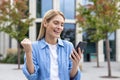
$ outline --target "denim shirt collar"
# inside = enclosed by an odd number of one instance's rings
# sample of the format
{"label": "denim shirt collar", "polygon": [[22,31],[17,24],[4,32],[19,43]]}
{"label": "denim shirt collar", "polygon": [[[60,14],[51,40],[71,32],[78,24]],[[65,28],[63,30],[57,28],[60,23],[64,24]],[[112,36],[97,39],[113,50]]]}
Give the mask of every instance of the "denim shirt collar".
{"label": "denim shirt collar", "polygon": [[[40,42],[40,40],[38,41],[40,48],[44,48],[44,47],[48,46],[47,41],[46,43],[45,38],[42,38]],[[64,47],[64,46],[62,41],[59,37],[58,40],[57,44],[60,46]]]}

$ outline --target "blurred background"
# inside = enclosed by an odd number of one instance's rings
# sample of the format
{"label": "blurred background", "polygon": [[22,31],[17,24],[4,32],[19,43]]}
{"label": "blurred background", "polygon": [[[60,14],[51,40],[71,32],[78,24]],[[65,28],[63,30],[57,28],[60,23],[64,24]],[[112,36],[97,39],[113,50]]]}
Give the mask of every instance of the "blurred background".
{"label": "blurred background", "polygon": [[[107,75],[111,77],[111,67],[110,62],[112,62],[112,64],[118,64],[118,65],[115,65],[118,67],[120,61],[120,48],[119,50],[120,44],[120,25],[116,25],[112,24],[115,23],[116,24],[120,22],[117,22],[120,18],[118,14],[120,8],[119,4],[119,0],[111,0],[109,1],[113,1],[114,4],[110,4],[110,2],[107,3],[108,0],[0,0],[0,70],[0,74],[4,73],[5,70],[11,65],[10,70],[17,71],[14,74],[20,73],[23,78],[24,79],[13,79],[16,80],[25,80],[25,78],[23,74],[22,75],[21,67],[24,62],[24,51],[20,43],[21,40],[26,37],[30,38],[30,40],[34,41],[36,40],[39,33],[39,31],[43,15],[45,14],[45,12],[51,9],[55,9],[60,11],[64,13],[66,19],[65,22],[64,26],[64,30],[61,35],[61,38],[70,41],[76,46],[76,44],[80,41],[85,41],[87,42],[87,46],[85,50],[80,64],[80,68],[81,70],[86,68],[85,65],[87,66],[91,65],[88,63],[92,63],[92,65],[98,67],[105,66],[105,62],[107,64],[108,61],[108,66],[108,67],[110,75],[109,74]],[[91,35],[96,34],[98,33],[88,34],[94,30],[88,31],[89,24],[90,25],[96,30],[101,33],[98,35],[95,35],[94,39],[92,39]],[[105,12],[105,14],[101,14],[105,16],[103,21],[103,17],[99,17],[98,15],[102,15],[98,13],[102,13],[99,11],[97,11],[97,8],[102,11]],[[115,15],[112,19],[112,13],[108,13],[109,11],[109,10],[115,12],[114,15]],[[99,6],[100,6],[104,4],[109,6],[102,7],[104,6],[100,7],[96,6],[99,4]],[[2,79],[4,78],[0,77],[0,80],[8,80],[6,79]],[[118,71],[116,74],[120,73],[120,67]],[[112,6],[116,6],[114,9],[110,7]],[[86,79],[82,79],[85,80],[94,80],[93,79]],[[106,17],[106,14],[109,15],[110,14],[111,16]],[[99,35],[104,35],[104,33],[105,32],[105,37],[103,36],[99,36]],[[95,21],[90,20],[88,21],[89,18],[94,20]],[[109,44],[105,43],[109,40]],[[91,9],[91,6],[95,8]],[[86,28],[86,22],[88,26]],[[108,25],[102,25],[104,23]],[[99,28],[97,28],[97,25],[99,25]],[[92,16],[96,17],[98,18],[92,18],[94,17]],[[107,79],[103,79],[101,80],[105,80]],[[108,29],[107,27],[109,24]],[[113,25],[114,26],[111,26],[109,25]],[[101,25],[102,27],[102,29],[101,30]],[[101,31],[105,31],[104,32],[101,32]],[[97,3],[97,5],[94,4]],[[82,23],[81,21],[82,18]],[[99,24],[94,24],[97,23]],[[118,27],[113,27],[116,26]],[[107,65],[106,67],[107,70]],[[83,73],[84,75],[84,70]]]}

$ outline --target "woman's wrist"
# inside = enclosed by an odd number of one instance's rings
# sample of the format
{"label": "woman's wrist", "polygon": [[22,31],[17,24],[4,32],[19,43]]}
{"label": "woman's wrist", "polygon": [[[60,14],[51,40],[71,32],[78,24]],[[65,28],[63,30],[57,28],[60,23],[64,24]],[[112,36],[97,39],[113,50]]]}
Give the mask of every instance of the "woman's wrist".
{"label": "woman's wrist", "polygon": [[77,73],[79,67],[77,65],[76,67],[72,67],[70,74],[70,77],[73,78]]}

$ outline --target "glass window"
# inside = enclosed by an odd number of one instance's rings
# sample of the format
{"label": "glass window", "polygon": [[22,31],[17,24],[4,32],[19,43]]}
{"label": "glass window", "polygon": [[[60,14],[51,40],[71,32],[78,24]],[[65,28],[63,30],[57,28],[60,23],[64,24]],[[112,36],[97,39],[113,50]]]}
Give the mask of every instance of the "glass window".
{"label": "glass window", "polygon": [[[109,36],[108,40],[109,38],[110,50],[110,59],[113,61],[115,61],[115,57],[116,59],[115,54],[116,56],[115,52],[116,54],[115,47],[115,32],[114,32]],[[106,53],[106,44],[104,40],[104,50],[105,56],[105,60],[107,60]]]}
{"label": "glass window", "polygon": [[60,10],[64,13],[65,17],[65,18],[70,19],[74,19],[75,17],[75,12],[76,8],[75,10],[76,7],[75,2],[76,4],[76,0],[60,0]]}
{"label": "glass window", "polygon": [[80,4],[83,5],[92,4],[94,3],[89,0],[80,0]]}
{"label": "glass window", "polygon": [[61,38],[67,40],[71,42],[75,45],[75,24],[65,23],[64,25],[64,29],[61,35]]}
{"label": "glass window", "polygon": [[96,53],[95,55],[96,51],[96,46],[95,42],[91,42],[88,36],[90,35],[86,32],[83,32],[83,41],[86,41],[87,42],[87,46],[84,52],[84,61],[90,61],[92,56],[95,56],[96,58]]}
{"label": "glass window", "polygon": [[108,34],[111,36],[107,37],[110,39],[108,40],[114,40],[115,38],[115,32],[111,33],[113,34]]}
{"label": "glass window", "polygon": [[37,18],[40,18],[44,16],[45,12],[53,8],[52,4],[53,6],[52,2],[53,4],[53,0],[37,0],[37,4],[36,9],[37,10],[36,14]]}
{"label": "glass window", "polygon": [[37,0],[36,5],[37,3],[36,8],[37,13],[36,11],[36,17],[39,18],[41,17],[41,0]]}
{"label": "glass window", "polygon": [[39,34],[40,28],[41,23],[36,23],[36,37],[37,35],[36,39],[37,38]]}
{"label": "glass window", "polygon": [[42,18],[44,16],[45,12],[53,8],[52,4],[53,6],[52,2],[53,3],[52,1],[54,0],[42,0]]}

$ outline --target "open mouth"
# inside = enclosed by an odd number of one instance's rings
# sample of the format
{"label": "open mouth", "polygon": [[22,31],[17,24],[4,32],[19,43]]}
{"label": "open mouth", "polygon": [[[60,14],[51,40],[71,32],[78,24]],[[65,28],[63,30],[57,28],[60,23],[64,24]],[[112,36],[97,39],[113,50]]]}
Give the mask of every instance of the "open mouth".
{"label": "open mouth", "polygon": [[60,34],[61,32],[57,30],[54,30],[55,34]]}

